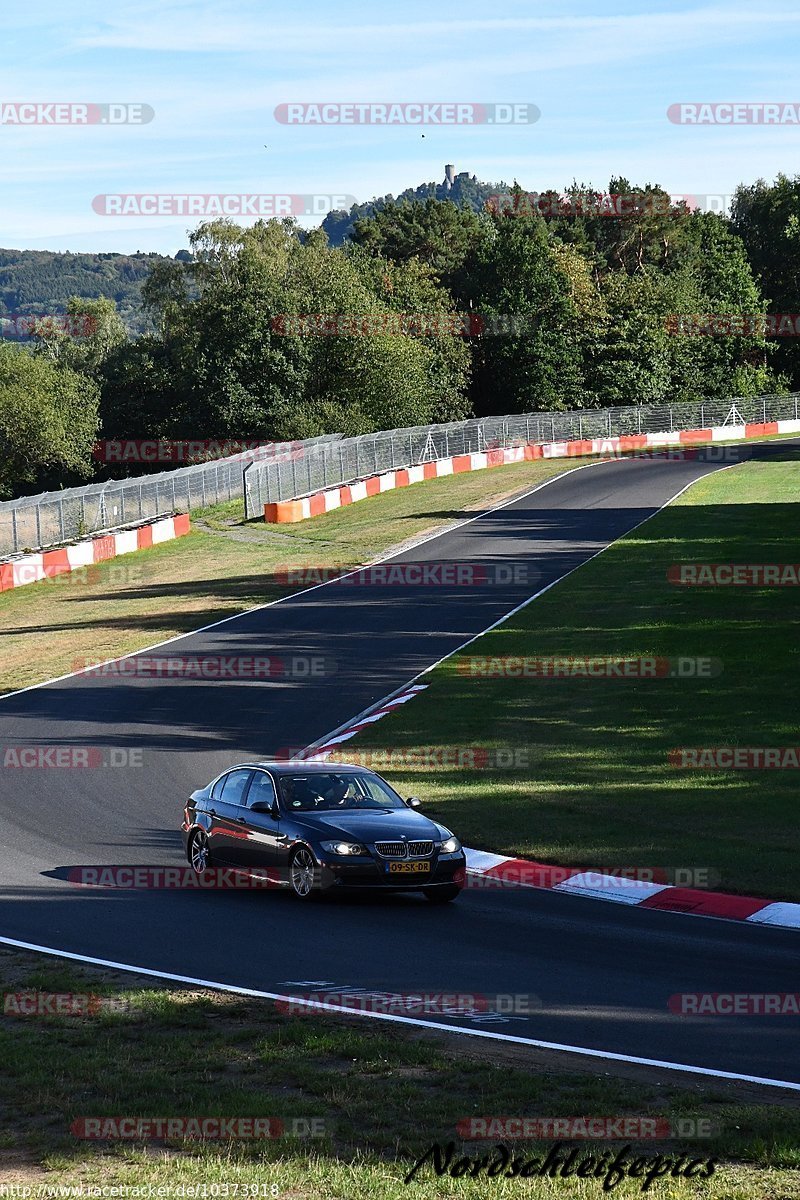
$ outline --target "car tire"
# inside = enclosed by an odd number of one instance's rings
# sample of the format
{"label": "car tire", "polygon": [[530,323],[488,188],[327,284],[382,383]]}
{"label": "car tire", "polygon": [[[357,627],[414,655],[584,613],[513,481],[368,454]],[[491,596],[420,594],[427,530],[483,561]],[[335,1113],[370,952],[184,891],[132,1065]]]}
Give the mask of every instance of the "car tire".
{"label": "car tire", "polygon": [[204,830],[198,829],[192,834],[189,842],[188,859],[190,865],[195,874],[201,875],[215,866],[210,850],[208,837]]}
{"label": "car tire", "polygon": [[462,889],[455,884],[424,888],[423,893],[430,902],[439,904],[449,902],[457,898]]}
{"label": "car tire", "polygon": [[289,866],[289,881],[292,893],[297,899],[308,902],[319,895],[315,888],[317,872],[315,860],[310,850],[304,846],[300,846],[292,855]]}

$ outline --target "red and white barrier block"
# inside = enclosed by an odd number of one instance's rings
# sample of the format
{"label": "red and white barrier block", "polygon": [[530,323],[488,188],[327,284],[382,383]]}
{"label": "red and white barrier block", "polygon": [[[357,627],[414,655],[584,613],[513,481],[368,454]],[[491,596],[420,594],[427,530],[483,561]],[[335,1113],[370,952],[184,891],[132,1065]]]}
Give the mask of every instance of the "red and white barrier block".
{"label": "red and white barrier block", "polygon": [[800,432],[800,420],[788,420],[756,424],[545,443],[530,443],[514,447],[494,449],[439,459],[412,467],[393,470],[352,483],[298,498],[264,505],[264,520],[269,523],[293,523],[317,516],[381,493],[439,477],[489,468],[528,460],[628,454],[653,449],[661,449]]}
{"label": "red and white barrier block", "polygon": [[190,519],[188,514],[179,514],[139,525],[135,527],[85,540],[76,544],[31,554],[21,555],[0,563],[0,592],[52,578],[126,554],[174,539],[190,532]]}
{"label": "red and white barrier block", "polygon": [[540,448],[532,446],[518,446],[450,457],[390,471],[355,482],[297,499],[268,504],[264,506],[265,521],[272,523],[292,523],[313,517],[387,491],[444,476],[522,461],[527,458],[542,457],[532,452]]}

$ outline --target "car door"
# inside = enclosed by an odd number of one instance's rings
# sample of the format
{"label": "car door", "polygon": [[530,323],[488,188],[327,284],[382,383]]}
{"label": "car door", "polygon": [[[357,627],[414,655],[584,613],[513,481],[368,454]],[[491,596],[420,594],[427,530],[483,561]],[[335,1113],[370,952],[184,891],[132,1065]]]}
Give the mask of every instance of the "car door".
{"label": "car door", "polygon": [[236,863],[241,844],[247,837],[247,810],[244,803],[253,774],[252,768],[236,768],[215,783],[210,797],[208,810],[211,820],[209,838],[211,855],[220,863]]}
{"label": "car door", "polygon": [[[237,842],[236,863],[251,870],[266,871],[271,878],[277,878],[286,853],[286,838],[280,813],[277,818],[271,813],[277,802],[275,784],[270,774],[266,770],[254,769],[252,782],[246,796],[246,838]],[[253,808],[253,804],[270,806],[268,810],[256,812]]]}

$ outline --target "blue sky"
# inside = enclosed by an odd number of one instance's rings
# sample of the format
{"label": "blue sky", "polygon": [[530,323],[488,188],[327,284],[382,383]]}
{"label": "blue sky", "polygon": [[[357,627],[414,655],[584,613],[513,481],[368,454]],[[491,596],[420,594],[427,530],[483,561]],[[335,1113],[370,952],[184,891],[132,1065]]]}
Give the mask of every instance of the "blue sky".
{"label": "blue sky", "polygon": [[[738,182],[800,171],[800,126],[691,127],[669,123],[666,108],[680,101],[800,101],[796,70],[800,45],[800,8],[777,0],[769,5],[672,3],[650,6],[628,0],[478,3],[473,0],[406,1],[398,6],[312,0],[289,4],[188,0],[59,3],[35,1],[4,6],[0,50],[0,102],[139,102],[152,105],[156,117],[148,125],[61,127],[0,125],[0,247],[173,252],[185,246],[189,217],[101,216],[92,210],[93,196],[110,193],[292,193],[354,196],[360,201],[443,176],[445,161],[484,180],[517,179],[527,188],[564,187],[574,178],[603,189],[612,174],[661,185],[674,193],[727,195]],[[512,101],[536,104],[543,116],[532,125],[447,127],[285,126],[273,119],[276,104],[303,101]]]}

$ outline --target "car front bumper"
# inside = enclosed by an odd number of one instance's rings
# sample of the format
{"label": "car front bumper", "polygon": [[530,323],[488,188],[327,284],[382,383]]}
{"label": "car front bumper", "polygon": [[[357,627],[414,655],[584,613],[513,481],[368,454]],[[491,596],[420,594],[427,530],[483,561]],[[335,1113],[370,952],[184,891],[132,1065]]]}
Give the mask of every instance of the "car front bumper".
{"label": "car front bumper", "polygon": [[[452,885],[464,886],[466,875],[466,862],[463,852],[431,859],[417,860],[393,860],[361,859],[349,862],[345,859],[326,855],[319,860],[320,870],[319,886],[323,890],[337,887],[374,888],[382,890],[418,890],[422,888]],[[397,866],[406,867],[402,871],[386,869]],[[424,865],[426,870],[419,869]]]}

